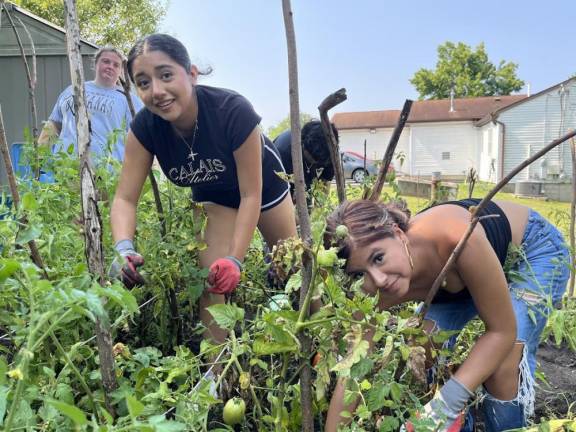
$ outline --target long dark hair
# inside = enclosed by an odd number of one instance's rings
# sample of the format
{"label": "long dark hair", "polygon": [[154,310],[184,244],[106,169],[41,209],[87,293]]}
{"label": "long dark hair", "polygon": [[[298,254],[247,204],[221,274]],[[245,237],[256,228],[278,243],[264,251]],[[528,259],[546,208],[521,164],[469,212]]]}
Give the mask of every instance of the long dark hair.
{"label": "long dark hair", "polygon": [[[334,210],[327,220],[327,226],[324,237],[325,248],[337,246],[339,258],[348,259],[352,248],[363,247],[381,239],[391,237],[395,234],[393,230],[395,224],[403,231],[407,231],[410,217],[410,212],[404,200],[393,200],[387,203],[368,200],[356,200],[343,202],[339,207]],[[345,226],[347,229],[338,229],[339,226]]]}

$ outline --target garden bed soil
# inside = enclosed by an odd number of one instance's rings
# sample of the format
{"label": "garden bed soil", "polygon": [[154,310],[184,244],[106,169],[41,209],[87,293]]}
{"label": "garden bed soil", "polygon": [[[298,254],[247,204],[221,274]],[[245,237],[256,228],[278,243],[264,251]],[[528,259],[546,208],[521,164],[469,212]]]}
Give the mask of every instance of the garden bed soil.
{"label": "garden bed soil", "polygon": [[536,396],[535,413],[536,419],[556,417],[557,418],[565,418],[569,411],[575,412],[576,394],[576,353],[571,351],[566,345],[558,348],[551,342],[544,342],[540,347],[538,351],[537,357],[539,365],[539,369],[545,377],[546,382],[538,381],[538,386],[536,392]]}

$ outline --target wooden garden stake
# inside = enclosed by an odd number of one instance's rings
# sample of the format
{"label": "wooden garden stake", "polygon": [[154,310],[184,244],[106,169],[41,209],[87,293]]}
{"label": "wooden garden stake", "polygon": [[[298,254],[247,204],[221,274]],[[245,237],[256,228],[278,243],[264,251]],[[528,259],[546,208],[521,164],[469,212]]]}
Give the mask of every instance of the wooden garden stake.
{"label": "wooden garden stake", "polygon": [[524,161],[515,168],[498,183],[482,200],[475,208],[471,208],[471,222],[466,232],[460,240],[444,266],[435,280],[421,309],[419,315],[420,321],[425,316],[433,299],[445,278],[447,273],[454,264],[460,255],[468,239],[471,235],[478,222],[483,218],[495,216],[485,216],[481,218],[476,216],[494,196],[500,190],[517,174],[522,170],[560,144],[576,136],[576,131],[572,131],[553,141],[529,158]]}
{"label": "wooden garden stake", "polygon": [[[569,242],[570,240],[570,249],[574,254],[575,248],[575,228],[576,206],[576,142],[574,138],[572,138],[570,144],[572,164],[572,197],[570,215]],[[576,261],[574,257],[572,257],[572,261],[568,291],[568,296],[573,298],[574,294],[575,284],[574,265]]]}
{"label": "wooden garden stake", "polygon": [[[168,302],[171,314],[170,321],[171,333],[176,335],[176,344],[181,346],[182,342],[181,322],[177,299],[176,293],[173,288],[169,288],[168,293]],[[159,190],[158,184],[151,169],[148,176],[153,193],[157,212],[160,224],[161,235],[163,239],[165,239],[167,232],[165,216]],[[124,77],[121,77],[120,79],[132,118],[135,118],[136,114],[131,96],[131,88],[126,61],[124,59],[123,64],[123,71]]]}
{"label": "wooden garden stake", "polygon": [[[90,135],[88,114],[85,100],[84,77],[80,51],[80,39],[76,8],[74,0],[64,0],[66,29],[66,38],[71,77],[74,93],[74,104],[80,164],[81,197],[85,239],[85,251],[89,270],[101,285],[105,283],[101,220],[97,203],[97,194],[92,169],[90,165]],[[109,324],[97,318],[96,323],[96,335],[100,364],[100,368],[105,395],[105,401],[108,411],[114,416],[114,411],[111,400],[111,394],[117,387],[112,346],[112,339]]]}
{"label": "wooden garden stake", "polygon": [[30,102],[30,106],[32,119],[32,134],[34,147],[35,161],[34,173],[37,180],[39,177],[40,171],[37,148],[38,130],[37,111],[35,95],[36,79],[36,60],[35,47],[31,36],[28,30],[24,25],[20,19],[19,22],[26,32],[28,36],[30,43],[32,59],[32,71],[31,71],[26,57],[26,53],[19,34],[12,18],[10,10],[12,7],[3,2],[1,5],[4,10],[14,32],[20,51],[27,79],[28,87],[28,94]]}
{"label": "wooden garden stake", "polygon": [[334,169],[339,204],[346,200],[346,196],[345,181],[339,147],[333,132],[327,113],[330,109],[343,102],[347,99],[346,89],[342,88],[326,97],[318,107],[323,131],[326,141],[329,145],[330,157]]}
{"label": "wooden garden stake", "polygon": [[408,99],[405,102],[399,118],[389,142],[378,174],[376,182],[369,197],[370,200],[375,201],[379,200],[386,178],[387,172],[393,157],[395,150],[404,127],[409,115],[413,101]]}
{"label": "wooden garden stake", "polygon": [[[294,26],[290,0],[282,0],[283,15],[286,35],[289,73],[289,88],[292,147],[291,151],[293,163],[296,201],[301,236],[305,246],[303,255],[302,284],[300,291],[300,316],[306,318],[309,314],[309,299],[307,295],[311,285],[313,260],[310,252],[311,238],[311,231],[308,211],[306,203],[306,198],[301,141],[299,96],[297,62],[297,56]],[[309,357],[311,346],[311,339],[302,331],[298,336],[302,347],[300,382],[302,418],[302,431],[313,432],[312,387],[312,381]]]}
{"label": "wooden garden stake", "polygon": [[[11,192],[13,205],[16,210],[19,208],[20,200],[17,184],[12,166],[11,159],[3,122],[2,109],[0,104],[0,150],[2,154],[5,168]],[[34,240],[31,240],[27,243],[30,249],[31,257],[36,266],[43,270],[44,276],[47,280],[48,278],[40,253]],[[28,223],[27,219],[24,215],[19,221],[26,226]]]}

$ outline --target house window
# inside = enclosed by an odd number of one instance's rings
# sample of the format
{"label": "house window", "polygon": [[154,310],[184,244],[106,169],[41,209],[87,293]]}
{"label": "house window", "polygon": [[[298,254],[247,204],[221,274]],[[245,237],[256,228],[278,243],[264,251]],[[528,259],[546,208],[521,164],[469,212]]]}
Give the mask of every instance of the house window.
{"label": "house window", "polygon": [[442,160],[450,160],[450,152],[442,152]]}

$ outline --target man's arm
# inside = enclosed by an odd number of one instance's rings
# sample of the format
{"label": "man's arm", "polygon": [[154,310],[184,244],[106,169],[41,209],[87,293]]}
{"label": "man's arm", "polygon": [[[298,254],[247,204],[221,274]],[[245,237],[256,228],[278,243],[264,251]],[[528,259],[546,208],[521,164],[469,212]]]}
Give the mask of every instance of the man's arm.
{"label": "man's arm", "polygon": [[44,124],[38,139],[38,145],[52,145],[58,138],[62,127],[61,123],[57,123],[48,119]]}

